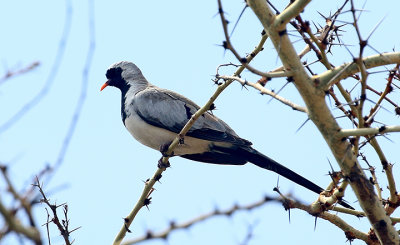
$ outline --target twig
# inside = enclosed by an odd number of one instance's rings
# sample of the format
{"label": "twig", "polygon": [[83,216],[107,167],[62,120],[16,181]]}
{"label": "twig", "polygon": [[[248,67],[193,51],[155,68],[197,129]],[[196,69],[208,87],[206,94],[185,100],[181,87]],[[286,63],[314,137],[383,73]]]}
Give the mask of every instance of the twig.
{"label": "twig", "polygon": [[267,89],[260,84],[258,83],[253,83],[240,78],[235,76],[226,76],[222,75],[218,77],[225,80],[235,80],[242,84],[243,86],[248,85],[260,91],[262,93],[260,94],[265,94],[269,95],[275,99],[286,105],[290,106],[293,110],[304,112],[306,112],[306,108],[296,104],[290,101]]}
{"label": "twig", "polygon": [[211,212],[204,214],[192,219],[182,223],[178,224],[174,222],[170,222],[170,226],[164,230],[159,232],[149,232],[145,235],[134,239],[128,240],[122,243],[122,245],[129,245],[138,243],[146,240],[157,239],[167,239],[170,234],[174,231],[181,229],[186,229],[205,220],[218,216],[231,216],[235,213],[239,211],[249,211],[261,206],[267,203],[272,201],[276,201],[280,202],[282,200],[266,196],[262,200],[246,205],[241,206],[239,205],[235,205],[228,209],[223,211],[219,210],[215,210]]}
{"label": "twig", "polygon": [[379,185],[375,172],[375,167],[371,166],[368,161],[366,157],[363,153],[360,152],[359,154],[364,162],[368,165],[369,168],[368,169],[370,172],[372,177],[371,178],[373,179],[369,179],[373,182],[374,185],[378,196],[381,201],[383,200],[382,197],[382,190],[380,186]]}
{"label": "twig", "polygon": [[[229,49],[234,55],[239,62],[247,69],[252,72],[261,76],[268,77],[269,74],[258,70],[255,68],[249,65],[250,60],[249,59],[249,55],[245,58],[242,57],[236,50],[233,46],[230,40],[228,29],[228,23],[226,19],[223,11],[222,4],[221,0],[218,0],[219,13],[221,20],[222,25],[225,38],[223,45],[224,49]],[[268,37],[268,35],[263,30],[262,34],[262,38],[259,45],[258,46],[261,51],[263,46]],[[251,54],[250,57],[252,56]]]}
{"label": "twig", "polygon": [[6,182],[8,191],[12,194],[15,200],[18,200],[25,211],[26,215],[27,215],[31,226],[36,227],[35,222],[33,217],[32,214],[31,204],[29,203],[28,199],[21,196],[15,189],[13,184],[12,184],[10,179],[7,173],[7,166],[6,166],[2,164],[0,166],[0,170]]}
{"label": "twig", "polygon": [[[400,65],[400,63],[396,65],[394,69],[389,72],[389,75],[387,79],[387,83],[385,89],[381,94],[380,92],[380,97],[378,101],[375,104],[373,108],[371,108],[370,112],[367,118],[368,118],[367,120],[371,118],[373,118],[374,113],[380,108],[381,104],[384,99],[386,99],[386,95],[388,95],[393,89],[391,85],[394,77],[396,74],[396,72],[395,71],[399,69]],[[366,89],[368,89],[371,87],[367,86]],[[392,105],[394,104],[392,101]]]}
{"label": "twig", "polygon": [[39,231],[34,227],[29,226],[25,227],[16,217],[13,212],[12,212],[5,207],[5,206],[0,199],[0,214],[4,217],[5,221],[8,226],[8,230],[9,229],[16,232],[16,233],[21,234],[33,241],[36,245],[41,245],[42,243]]}
{"label": "twig", "polygon": [[291,4],[281,13],[276,16],[273,24],[274,26],[277,30],[281,30],[286,29],[286,25],[290,22],[291,19],[299,15],[304,9],[311,0],[296,0],[298,1],[291,2]]}
{"label": "twig", "polygon": [[[325,91],[328,90],[330,85],[337,83],[337,81],[342,80],[355,74],[359,72],[358,66],[354,62],[350,62],[334,68],[333,69],[313,77],[314,79],[318,79],[320,84],[317,86]],[[367,69],[392,64],[396,64],[400,63],[400,52],[395,52],[393,53],[384,53],[376,55],[369,56],[362,59],[362,61]],[[338,73],[342,73],[340,75],[336,76]],[[341,70],[345,69],[345,71]],[[335,79],[331,78],[335,77]]]}
{"label": "twig", "polygon": [[36,61],[22,68],[14,70],[8,70],[4,76],[0,78],[0,85],[3,85],[7,80],[16,76],[24,74],[29,72],[33,70],[39,66],[40,64],[40,62],[38,61]]}
{"label": "twig", "polygon": [[392,132],[400,132],[400,125],[398,126],[384,126],[377,128],[366,128],[346,129],[341,129],[339,133],[341,137],[358,136],[365,136],[378,134],[382,134]]}
{"label": "twig", "polygon": [[[376,137],[372,137],[370,141],[371,146],[373,147],[377,154],[380,160],[388,181],[388,186],[390,194],[389,199],[389,206],[392,205],[398,207],[395,205],[399,205],[397,203],[399,200],[397,192],[396,187],[395,181],[393,173],[393,164],[389,163],[378,142],[377,141]],[[395,209],[391,208],[392,212],[395,211],[393,210]],[[388,213],[389,216],[392,213]]]}
{"label": "twig", "polygon": [[[67,214],[68,210],[68,206],[64,203],[59,205],[53,204],[50,203],[43,190],[38,178],[37,177],[36,182],[33,186],[37,187],[42,196],[41,202],[46,204],[50,209],[52,212],[53,216],[50,221],[50,222],[55,224],[57,227],[66,244],[66,245],[70,245],[74,242],[72,240],[72,243],[69,239],[70,234],[74,231],[80,228],[80,227],[76,228],[71,231],[69,231],[69,220]],[[63,207],[63,211],[65,219],[60,220],[57,213],[57,208],[60,208],[58,207]],[[46,227],[49,222],[49,220],[46,224]]]}

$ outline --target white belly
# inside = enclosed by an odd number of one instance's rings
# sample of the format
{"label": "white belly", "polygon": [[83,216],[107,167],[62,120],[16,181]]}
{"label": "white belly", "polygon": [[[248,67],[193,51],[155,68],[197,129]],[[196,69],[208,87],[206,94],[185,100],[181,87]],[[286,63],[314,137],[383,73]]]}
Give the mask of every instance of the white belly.
{"label": "white belly", "polygon": [[[167,144],[172,142],[176,138],[177,134],[165,129],[159,128],[148,124],[144,121],[136,114],[131,114],[125,121],[125,125],[128,130],[136,140],[145,145],[151,148],[159,151],[161,145]],[[184,143],[177,146],[174,151],[174,155],[178,155],[191,154],[202,153],[209,150],[209,143],[208,141],[186,136],[184,139]]]}

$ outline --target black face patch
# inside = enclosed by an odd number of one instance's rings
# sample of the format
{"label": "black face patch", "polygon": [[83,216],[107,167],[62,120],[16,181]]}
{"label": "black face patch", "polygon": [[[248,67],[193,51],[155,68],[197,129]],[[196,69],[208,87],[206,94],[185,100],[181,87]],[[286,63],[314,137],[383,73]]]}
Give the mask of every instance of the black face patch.
{"label": "black face patch", "polygon": [[122,77],[122,68],[120,67],[114,67],[116,68],[111,68],[107,70],[106,75],[107,80],[108,78],[108,84],[109,86],[113,86],[121,89],[125,84],[125,82]]}
{"label": "black face patch", "polygon": [[121,67],[115,67],[107,70],[106,75],[107,80],[107,84],[110,86],[116,87],[116,88],[120,89],[122,95],[121,98],[121,114],[123,123],[125,124],[125,119],[130,115],[127,115],[125,108],[125,96],[130,87],[127,83],[122,77],[122,71],[123,71]]}

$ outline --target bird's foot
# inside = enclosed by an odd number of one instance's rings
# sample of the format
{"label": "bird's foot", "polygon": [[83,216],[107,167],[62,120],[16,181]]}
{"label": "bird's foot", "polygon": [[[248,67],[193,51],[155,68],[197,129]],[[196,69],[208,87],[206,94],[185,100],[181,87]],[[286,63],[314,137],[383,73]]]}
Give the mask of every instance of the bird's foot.
{"label": "bird's foot", "polygon": [[170,157],[174,156],[174,152],[172,152],[169,154],[167,154],[168,149],[172,142],[173,141],[167,143],[161,144],[159,149],[162,155],[162,156],[158,162],[158,168],[162,168],[165,169],[169,167],[170,167],[170,164],[168,160],[165,164],[163,161],[163,157]]}
{"label": "bird's foot", "polygon": [[172,140],[171,142],[165,143],[161,145],[160,146],[159,150],[161,153],[163,157],[170,157],[174,156],[174,152],[170,153],[172,154],[167,154],[167,152],[169,148],[170,144],[171,146]]}
{"label": "bird's foot", "polygon": [[166,169],[166,168],[170,167],[170,164],[168,160],[165,164],[163,161],[163,157],[162,156],[158,162],[158,168]]}

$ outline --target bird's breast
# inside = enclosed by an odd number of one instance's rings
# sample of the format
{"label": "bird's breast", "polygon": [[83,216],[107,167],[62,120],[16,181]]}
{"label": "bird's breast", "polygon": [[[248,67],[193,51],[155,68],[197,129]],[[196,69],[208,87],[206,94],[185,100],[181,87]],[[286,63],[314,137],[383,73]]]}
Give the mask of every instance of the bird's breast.
{"label": "bird's breast", "polygon": [[[170,143],[176,138],[177,134],[169,130],[151,125],[144,121],[140,116],[135,113],[130,115],[126,118],[124,122],[127,129],[136,140],[145,145],[151,148],[156,150],[160,150],[160,146],[166,144]],[[209,150],[210,141],[208,141],[187,136],[184,139],[184,143],[177,146],[174,151],[174,155],[178,155],[193,154],[202,153]]]}

